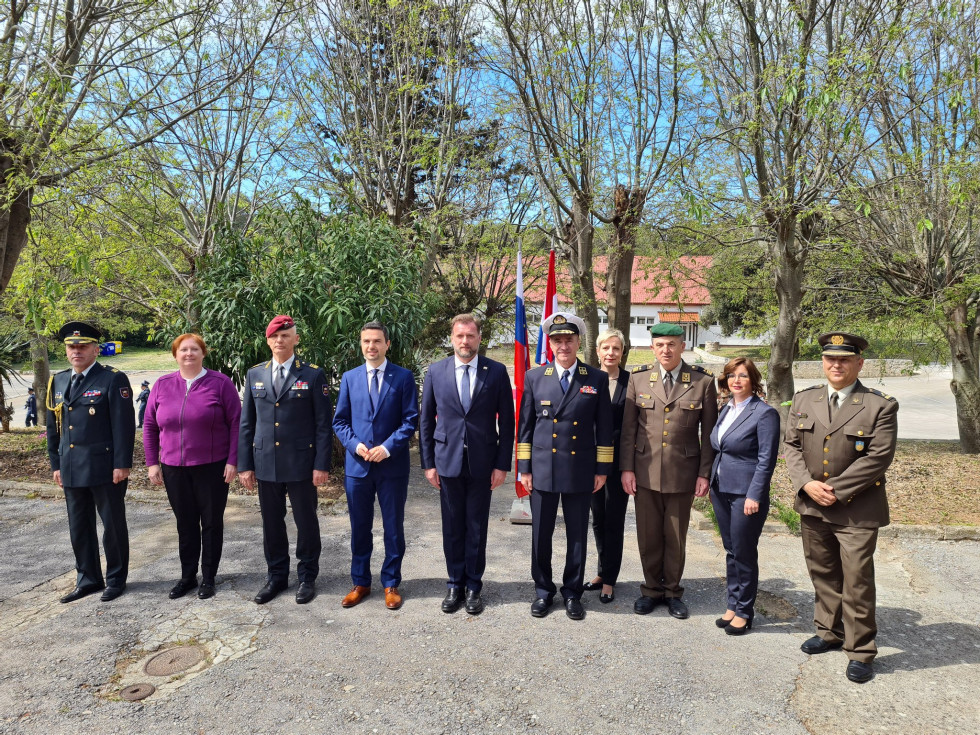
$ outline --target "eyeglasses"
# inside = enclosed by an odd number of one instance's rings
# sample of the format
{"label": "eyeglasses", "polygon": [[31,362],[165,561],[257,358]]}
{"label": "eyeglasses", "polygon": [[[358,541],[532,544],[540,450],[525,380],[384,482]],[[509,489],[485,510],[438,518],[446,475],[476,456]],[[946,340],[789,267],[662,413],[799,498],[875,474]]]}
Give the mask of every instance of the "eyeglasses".
{"label": "eyeglasses", "polygon": [[750,380],[750,375],[743,373],[737,374],[729,374],[726,376],[728,380],[738,379],[741,380]]}

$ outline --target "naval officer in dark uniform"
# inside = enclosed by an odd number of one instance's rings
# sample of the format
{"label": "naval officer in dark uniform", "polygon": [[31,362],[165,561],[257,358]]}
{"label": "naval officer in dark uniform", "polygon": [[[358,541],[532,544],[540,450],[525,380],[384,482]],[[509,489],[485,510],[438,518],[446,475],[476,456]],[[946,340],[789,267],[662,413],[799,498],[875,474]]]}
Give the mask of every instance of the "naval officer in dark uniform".
{"label": "naval officer in dark uniform", "polygon": [[866,387],[858,379],[868,341],[858,336],[842,332],[830,332],[819,337],[824,372],[830,384],[804,389],[794,396],[784,440],[787,468],[797,493],[795,508],[800,515],[804,554],[815,592],[814,620],[817,634],[802,644],[801,651],[811,655],[843,648],[849,660],[845,676],[860,684],[873,678],[873,661],[876,655],[876,592],[873,561],[879,528],[890,523],[884,476],[893,459],[896,447],[898,402],[892,397]]}
{"label": "naval officer in dark uniform", "polygon": [[239,479],[246,488],[254,489],[257,483],[263,526],[264,549],[268,570],[266,583],[253,600],[264,605],[288,587],[289,547],[285,520],[287,495],[290,502],[297,531],[296,545],[298,586],[296,602],[302,605],[315,599],[321,547],[316,487],[328,482],[331,459],[332,409],[326,377],[320,368],[297,357],[294,350],[300,339],[293,318],[280,314],[271,320],[266,330],[266,339],[272,353],[272,360],[254,366],[248,371],[240,423],[238,459]]}
{"label": "naval officer in dark uniform", "polygon": [[[112,601],[124,591],[128,575],[129,543],[124,500],[131,468],[135,433],[135,420],[130,382],[124,373],[96,362],[102,333],[93,325],[80,322],[68,322],[57,334],[65,343],[70,368],[51,376],[47,393],[47,447],[54,480],[65,492],[71,542],[76,561],[77,578],[74,590],[60,600],[68,603],[103,589],[102,602]],[[106,574],[102,575],[95,512],[101,517],[104,528],[103,542],[106,559]]]}
{"label": "naval officer in dark uniform", "polygon": [[527,372],[520,412],[517,454],[522,483],[531,493],[532,521],[532,571],[537,597],[531,608],[532,617],[544,617],[548,613],[557,590],[552,578],[552,541],[559,502],[562,507],[567,539],[566,559],[561,592],[569,619],[580,620],[586,615],[580,598],[583,592],[591,495],[603,487],[613,462],[613,417],[607,373],[576,360],[585,323],[575,315],[559,312],[552,315],[543,325],[555,356],[554,362]]}

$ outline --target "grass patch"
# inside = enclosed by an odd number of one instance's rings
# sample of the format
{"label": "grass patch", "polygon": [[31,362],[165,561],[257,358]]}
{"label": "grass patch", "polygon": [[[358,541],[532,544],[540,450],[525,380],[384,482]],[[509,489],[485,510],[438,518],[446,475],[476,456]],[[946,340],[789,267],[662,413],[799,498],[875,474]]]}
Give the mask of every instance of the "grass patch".
{"label": "grass patch", "polygon": [[702,514],[711,521],[717,533],[720,532],[717,519],[711,502],[708,496],[702,498],[694,497],[693,508]]}
{"label": "grass patch", "polygon": [[769,346],[735,346],[733,347],[723,347],[712,352],[711,354],[729,359],[736,357],[747,357],[758,363],[768,361],[770,350]]}
{"label": "grass patch", "polygon": [[800,516],[792,507],[788,506],[776,498],[771,498],[769,517],[782,523],[795,534],[801,533],[801,525]]}
{"label": "grass patch", "polygon": [[[97,358],[104,364],[108,364],[120,370],[127,372],[150,370],[155,371],[172,371],[176,369],[176,364],[169,350],[165,348],[145,347],[128,347],[124,345],[122,353],[117,355],[102,357]],[[62,349],[50,359],[50,369],[52,373],[67,369],[69,365]],[[29,361],[19,366],[19,372],[30,372],[34,369]]]}

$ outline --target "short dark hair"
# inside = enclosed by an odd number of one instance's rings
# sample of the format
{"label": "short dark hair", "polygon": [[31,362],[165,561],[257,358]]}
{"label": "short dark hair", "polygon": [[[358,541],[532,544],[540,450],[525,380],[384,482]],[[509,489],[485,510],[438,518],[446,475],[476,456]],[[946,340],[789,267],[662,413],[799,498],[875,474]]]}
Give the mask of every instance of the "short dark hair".
{"label": "short dark hair", "polygon": [[752,389],[752,393],[758,395],[763,395],[762,380],[761,373],[750,358],[743,356],[733,357],[725,366],[723,373],[717,377],[717,382],[719,390],[726,393],[730,392],[727,385],[728,377],[731,374],[740,366],[744,366],[749,377]]}
{"label": "short dark hair", "polygon": [[360,331],[362,332],[369,330],[377,330],[382,332],[384,337],[385,342],[390,342],[390,334],[388,329],[384,324],[379,321],[370,321],[363,325]]}

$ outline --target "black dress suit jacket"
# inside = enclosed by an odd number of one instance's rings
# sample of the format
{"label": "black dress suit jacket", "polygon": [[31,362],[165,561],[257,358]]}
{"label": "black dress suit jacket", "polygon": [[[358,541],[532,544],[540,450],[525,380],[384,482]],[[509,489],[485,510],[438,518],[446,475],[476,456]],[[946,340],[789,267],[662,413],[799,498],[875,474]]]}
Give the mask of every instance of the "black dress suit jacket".
{"label": "black dress suit jacket", "polygon": [[436,468],[441,477],[457,477],[462,474],[465,445],[470,477],[488,478],[494,469],[509,471],[511,467],[515,431],[513,397],[510,379],[504,364],[478,356],[470,409],[464,413],[456,382],[455,358],[451,356],[431,365],[425,377],[419,428],[422,469]]}
{"label": "black dress suit jacket", "polygon": [[296,357],[277,396],[273,390],[272,360],[253,367],[248,371],[240,423],[238,461],[238,471],[254,471],[257,479],[266,482],[286,483],[312,480],[313,470],[329,471],[331,467],[332,431],[332,409],[327,382],[322,369]]}
{"label": "black dress suit jacket", "polygon": [[621,368],[618,376],[612,398],[613,428],[613,445],[614,449],[612,471],[619,471],[620,438],[622,431],[625,404],[630,376],[629,369]]}
{"label": "black dress suit jacket", "polygon": [[130,383],[125,373],[109,366],[95,362],[87,374],[72,388],[68,401],[63,401],[73,370],[69,368],[54,375],[49,386],[49,402],[56,410],[60,407],[60,422],[56,420],[55,411],[48,410],[47,423],[47,448],[52,471],[60,471],[63,487],[90,487],[112,483],[113,469],[127,469],[132,467],[135,430],[135,416]]}

